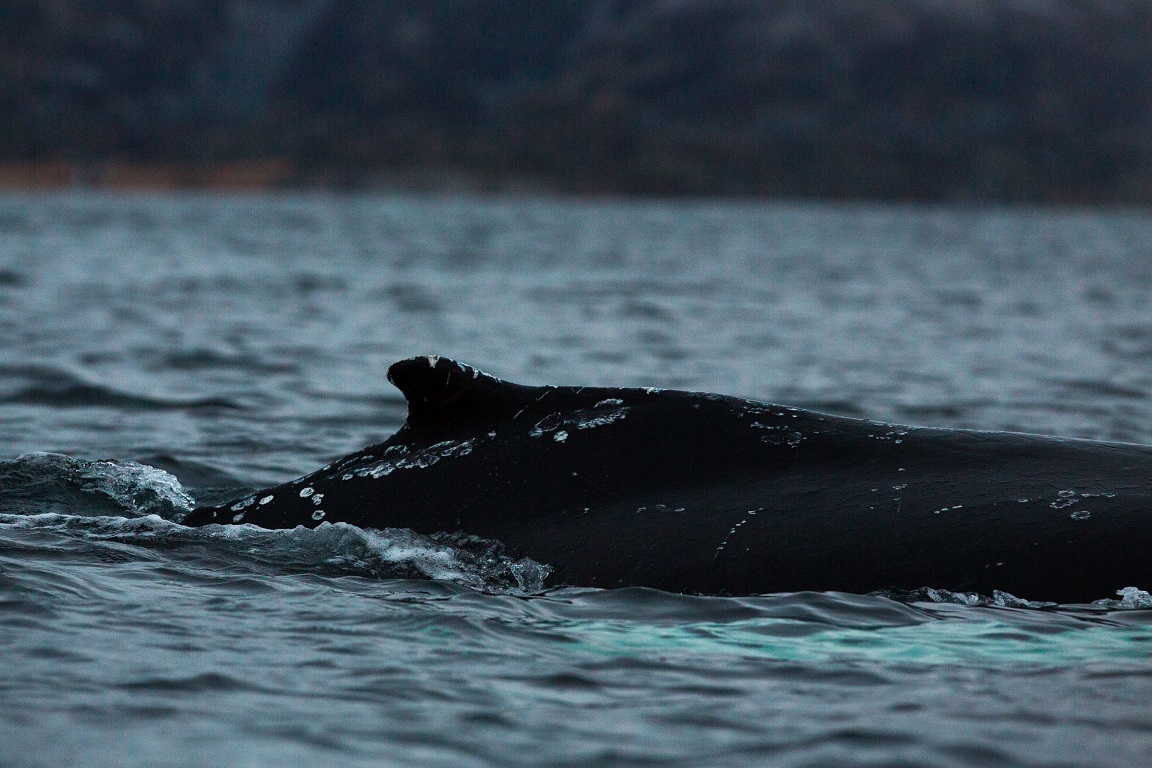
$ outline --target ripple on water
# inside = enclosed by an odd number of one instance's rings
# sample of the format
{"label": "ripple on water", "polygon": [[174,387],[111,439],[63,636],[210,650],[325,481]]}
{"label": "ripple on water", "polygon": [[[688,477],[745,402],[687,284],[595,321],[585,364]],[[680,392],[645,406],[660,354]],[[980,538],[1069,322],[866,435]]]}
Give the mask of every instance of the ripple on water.
{"label": "ripple on water", "polygon": [[[651,386],[726,392],[869,418],[1152,442],[1152,375],[1147,311],[1152,223],[1142,214],[869,206],[487,200],[386,197],[131,197],[83,194],[0,199],[0,436],[9,460],[32,451],[67,450],[87,458],[169,455],[163,467],[202,486],[265,487],[385,438],[403,422],[404,405],[383,379],[388,363],[411,354],[450,354],[523,382]],[[0,764],[45,765],[810,766],[1152,765],[1150,614],[1139,584],[1099,605],[1039,607],[1022,596],[801,594],[740,598],[678,596],[646,590],[538,590],[532,565],[462,541],[337,526],[274,533],[243,525],[190,531],[166,519],[178,505],[114,482],[126,464],[85,480],[85,464],[61,468],[47,497],[9,471],[0,485]]]}

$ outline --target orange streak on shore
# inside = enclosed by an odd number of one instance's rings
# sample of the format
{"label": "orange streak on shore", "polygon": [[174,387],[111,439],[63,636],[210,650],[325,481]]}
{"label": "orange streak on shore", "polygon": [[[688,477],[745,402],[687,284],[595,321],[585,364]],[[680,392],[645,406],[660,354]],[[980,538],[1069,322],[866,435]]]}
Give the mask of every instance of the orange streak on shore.
{"label": "orange streak on shore", "polygon": [[293,170],[289,163],[281,160],[254,160],[198,165],[187,164],[103,162],[86,164],[63,162],[25,163],[15,162],[0,162],[0,190],[41,190],[79,188],[134,190],[210,189],[215,190],[266,190],[285,186],[291,178]]}
{"label": "orange streak on shore", "polygon": [[52,189],[72,187],[75,183],[75,167],[69,163],[58,162],[54,163],[0,163],[0,189]]}

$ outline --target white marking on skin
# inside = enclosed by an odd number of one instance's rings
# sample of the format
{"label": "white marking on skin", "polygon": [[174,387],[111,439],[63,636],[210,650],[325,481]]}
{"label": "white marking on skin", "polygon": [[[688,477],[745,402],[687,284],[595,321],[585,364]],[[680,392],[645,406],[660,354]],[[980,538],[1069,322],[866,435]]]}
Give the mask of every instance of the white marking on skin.
{"label": "white marking on skin", "polygon": [[565,442],[568,436],[568,432],[560,429],[552,438],[557,442]]}
{"label": "white marking on skin", "polygon": [[246,514],[242,512],[233,516],[233,523],[238,523],[242,521],[245,515]]}
{"label": "white marking on skin", "polygon": [[321,504],[324,494],[320,493],[316,493],[312,498],[313,503],[317,506]]}
{"label": "white marking on skin", "polygon": [[354,475],[350,473],[342,476],[342,480],[346,481],[352,479]]}
{"label": "white marking on skin", "polygon": [[240,511],[245,509],[253,504],[255,500],[255,496],[248,496],[230,507],[232,511]]}
{"label": "white marking on skin", "polygon": [[318,509],[313,512],[311,516],[313,520],[322,520],[326,514],[324,510]]}
{"label": "white marking on skin", "polygon": [[732,535],[736,533],[737,529],[747,522],[747,517],[732,527],[724,539],[717,548],[714,554],[714,561],[717,559],[719,552],[725,548]]}
{"label": "white marking on skin", "polygon": [[310,496],[316,491],[310,486],[303,489],[299,492],[299,497],[306,498]]}
{"label": "white marking on skin", "polygon": [[378,463],[357,469],[354,474],[361,477],[371,477],[375,479],[388,475],[397,470],[427,468],[446,458],[469,455],[473,450],[475,439],[470,439],[465,441],[444,441],[395,459],[382,460]]}
{"label": "white marking on skin", "polygon": [[424,358],[428,361],[430,368],[436,368],[440,359],[440,356],[429,355]]}
{"label": "white marking on skin", "polygon": [[596,403],[594,407],[598,408],[610,406],[618,406],[623,405],[623,400],[616,398],[608,398]]}
{"label": "white marking on skin", "polygon": [[561,422],[560,416],[557,412],[546,416],[538,421],[530,431],[529,435],[536,438],[540,437],[547,432],[554,430],[559,426]]}
{"label": "white marking on skin", "polygon": [[1091,512],[1087,510],[1077,510],[1070,514],[1071,519],[1079,521],[1089,519],[1091,515]]}
{"label": "white marking on skin", "polygon": [[590,429],[608,425],[625,417],[629,411],[629,407],[621,407],[614,411],[591,418],[575,418],[571,417],[566,421],[574,426],[578,429]]}
{"label": "white marking on skin", "polygon": [[274,497],[273,495],[269,495],[259,500],[259,505],[265,505],[273,501]]}

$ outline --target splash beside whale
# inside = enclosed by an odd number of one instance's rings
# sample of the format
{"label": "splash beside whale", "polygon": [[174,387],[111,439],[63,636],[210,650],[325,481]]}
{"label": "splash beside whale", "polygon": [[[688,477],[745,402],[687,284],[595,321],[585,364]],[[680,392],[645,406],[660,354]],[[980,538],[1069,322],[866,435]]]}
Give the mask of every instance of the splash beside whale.
{"label": "splash beside whale", "polygon": [[1110,596],[1119,588],[1152,584],[1152,447],[980,431],[909,427],[845,418],[720,395],[650,389],[532,386],[509,383],[447,358],[417,357],[394,363],[388,377],[409,400],[408,422],[386,442],[356,452],[312,474],[225,504],[195,510],[183,521],[188,525],[248,523],[274,529],[342,521],[368,528],[409,528],[421,533],[460,531],[493,540],[554,569],[549,583],[599,587],[646,586],[674,592],[735,595],[804,590],[861,592],[928,587],[990,594],[996,589],[1034,600],[1080,602]]}

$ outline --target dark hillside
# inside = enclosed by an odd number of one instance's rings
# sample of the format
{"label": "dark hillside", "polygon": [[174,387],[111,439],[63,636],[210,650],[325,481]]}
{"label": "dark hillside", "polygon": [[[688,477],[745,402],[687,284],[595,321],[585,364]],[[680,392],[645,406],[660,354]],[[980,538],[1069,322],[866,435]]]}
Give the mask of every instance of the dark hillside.
{"label": "dark hillside", "polygon": [[1139,0],[822,0],[192,0],[0,0],[0,157],[9,161],[216,163],[273,158],[292,168],[285,182],[361,185],[446,174],[496,186],[521,179],[572,191],[1045,201],[1152,202],[1152,4]]}

